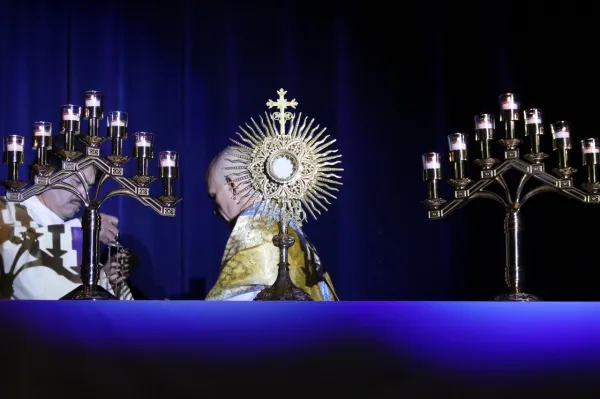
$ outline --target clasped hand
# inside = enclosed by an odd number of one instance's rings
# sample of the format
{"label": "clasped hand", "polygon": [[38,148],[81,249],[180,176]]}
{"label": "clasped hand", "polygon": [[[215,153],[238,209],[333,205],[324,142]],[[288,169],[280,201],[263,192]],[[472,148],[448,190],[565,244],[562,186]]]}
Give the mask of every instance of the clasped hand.
{"label": "clasped hand", "polygon": [[[104,266],[104,270],[112,286],[115,286],[128,279],[131,273],[132,265],[132,257],[130,252],[126,249],[122,249],[110,257]],[[101,219],[100,240],[102,243],[107,244],[113,242],[117,239],[119,233],[118,226],[118,218],[107,214],[100,214]]]}
{"label": "clasped hand", "polygon": [[129,250],[123,248],[116,253],[112,255],[110,259],[108,259],[104,267],[104,270],[110,282],[113,287],[128,279],[130,277],[134,262],[132,254]]}

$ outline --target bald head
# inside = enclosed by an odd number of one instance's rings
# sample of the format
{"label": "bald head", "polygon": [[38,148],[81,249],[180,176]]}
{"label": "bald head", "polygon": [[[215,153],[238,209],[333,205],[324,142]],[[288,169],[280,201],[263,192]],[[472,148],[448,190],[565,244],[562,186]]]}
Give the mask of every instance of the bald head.
{"label": "bald head", "polygon": [[213,174],[218,177],[225,181],[226,176],[230,174],[232,170],[223,169],[227,167],[233,166],[233,162],[231,160],[231,156],[228,156],[228,154],[237,150],[233,147],[227,147],[216,155],[212,160],[207,170],[206,179],[208,184],[209,177]]}
{"label": "bald head", "polygon": [[233,183],[228,182],[227,176],[234,172],[227,167],[236,166],[230,153],[240,151],[233,147],[228,147],[214,157],[209,166],[206,177],[207,188],[209,196],[215,201],[215,214],[219,214],[228,222],[234,220],[243,210],[241,200],[236,197],[236,188]]}

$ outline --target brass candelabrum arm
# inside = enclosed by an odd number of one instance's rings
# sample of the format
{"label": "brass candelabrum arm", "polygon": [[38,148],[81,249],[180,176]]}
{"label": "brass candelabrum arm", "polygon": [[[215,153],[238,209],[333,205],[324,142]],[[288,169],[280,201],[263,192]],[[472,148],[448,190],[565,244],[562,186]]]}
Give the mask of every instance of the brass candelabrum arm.
{"label": "brass candelabrum arm", "polygon": [[[166,205],[156,198],[150,196],[150,187],[137,185],[132,179],[123,177],[123,166],[112,166],[108,161],[96,156],[88,156],[72,162],[63,162],[63,168],[52,175],[47,177],[35,176],[35,181],[33,185],[19,192],[7,192],[7,198],[11,201],[20,202],[49,190],[54,189],[61,189],[69,191],[75,195],[88,207],[90,203],[90,188],[81,170],[94,165],[102,175],[99,180],[93,199],[99,208],[103,202],[112,197],[123,195],[136,199],[142,204],[151,208],[158,214],[171,217],[175,216],[174,204]],[[84,187],[85,197],[72,186],[62,181],[75,174],[81,181]],[[102,187],[109,179],[117,182],[121,187],[104,194],[100,200],[99,195]]]}
{"label": "brass candelabrum arm", "polygon": [[[429,207],[429,219],[442,219],[464,206],[472,200],[481,198],[492,199],[509,209],[519,210],[532,197],[541,193],[556,193],[583,203],[600,204],[600,195],[586,192],[573,186],[573,178],[559,178],[544,171],[544,164],[531,164],[519,159],[510,159],[505,161],[496,168],[481,171],[482,179],[467,187],[453,190],[454,196],[453,200],[446,202],[442,200],[426,200],[425,204]],[[512,169],[517,170],[523,174],[516,189],[513,201],[510,189],[503,176],[508,171]],[[504,198],[495,192],[484,190],[495,182],[502,188]],[[533,179],[543,184],[524,193],[525,185]]]}
{"label": "brass candelabrum arm", "polygon": [[[96,191],[95,201],[97,201],[99,208],[107,199],[119,196],[126,196],[137,200],[144,205],[150,207],[158,214],[173,217],[175,216],[175,211],[174,204],[164,204],[158,199],[150,196],[150,190],[147,185],[141,186],[137,184],[134,180],[123,176],[123,167],[115,167],[108,162],[101,158],[94,158],[92,162],[103,174],[98,183],[98,187]],[[119,184],[120,188],[112,190],[105,194],[99,200],[99,196],[102,186],[109,180],[113,180]],[[153,179],[148,185],[154,181]]]}
{"label": "brass candelabrum arm", "polygon": [[[166,206],[157,199],[148,195],[140,195],[137,189],[123,188],[115,189],[105,194],[99,202],[98,206],[101,206],[107,199],[118,196],[126,196],[134,198],[144,205],[149,207],[159,214],[174,217],[175,215],[175,208]],[[115,180],[124,185],[130,181],[126,178],[115,178]]]}
{"label": "brass candelabrum arm", "polygon": [[82,194],[72,186],[62,182],[66,179],[73,175],[73,171],[61,170],[48,177],[35,176],[35,180],[34,184],[20,191],[7,191],[7,199],[13,202],[22,202],[30,198],[41,194],[46,191],[53,189],[64,189],[76,195],[87,205],[89,198],[89,192],[86,196],[82,196]]}
{"label": "brass candelabrum arm", "polygon": [[[429,209],[428,215],[429,219],[442,219],[476,199],[490,199],[497,202],[506,209],[510,208],[512,200],[510,192],[502,174],[507,169],[501,165],[497,168],[498,172],[486,178],[477,181],[468,187],[453,189],[454,199],[447,202],[441,198],[435,199],[430,199],[423,201]],[[485,190],[495,182],[500,185],[504,193],[504,198],[500,195],[492,191]]]}
{"label": "brass candelabrum arm", "polygon": [[[530,164],[519,159],[511,160],[510,161],[515,169],[519,170],[523,175],[517,188],[517,194],[515,208],[520,209],[529,199],[538,194],[543,193],[556,193],[583,203],[596,204],[600,204],[600,195],[587,192],[573,186],[573,177],[565,178],[560,178],[546,172],[543,164]],[[541,185],[532,189],[524,195],[522,195],[527,182],[533,180],[537,180]]]}

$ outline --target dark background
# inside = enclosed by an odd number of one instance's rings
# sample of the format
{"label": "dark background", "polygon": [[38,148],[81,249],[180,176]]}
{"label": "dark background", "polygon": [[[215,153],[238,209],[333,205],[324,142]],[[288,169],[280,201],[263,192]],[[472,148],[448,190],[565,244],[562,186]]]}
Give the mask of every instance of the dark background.
{"label": "dark background", "polygon": [[[598,136],[597,16],[592,7],[571,2],[552,5],[529,1],[447,2],[430,1],[405,3],[363,2],[269,1],[253,2],[155,1],[53,2],[0,0],[0,134],[20,133],[31,144],[31,124],[38,120],[52,121],[57,134],[61,104],[82,102],[85,89],[105,91],[105,110],[123,110],[130,114],[129,132],[148,131],[155,133],[155,155],[161,150],[179,150],[181,174],[176,191],[184,196],[176,218],[162,218],[128,198],[111,200],[103,210],[120,217],[123,243],[139,253],[143,264],[132,281],[152,299],[203,298],[216,279],[229,228],[212,214],[213,207],[206,195],[204,177],[209,161],[234,135],[238,126],[266,110],[265,101],[277,98],[276,90],[282,87],[299,102],[298,110],[327,126],[344,158],[344,185],[328,213],[304,228],[316,244],[343,300],[486,300],[503,289],[504,242],[502,209],[494,202],[475,202],[443,221],[428,221],[421,201],[426,197],[426,185],[422,180],[420,154],[431,151],[447,152],[446,134],[457,132],[473,133],[473,115],[485,112],[498,113],[497,96],[508,91],[521,94],[523,106],[543,108],[546,123],[564,119],[573,123],[573,166],[583,170],[575,176],[578,184],[585,179],[578,142],[583,138]],[[595,255],[599,209],[551,194],[533,198],[523,210],[523,254],[532,291],[548,300],[596,300]],[[551,153],[550,134],[544,137],[543,149]],[[153,194],[161,192],[161,182],[155,182]],[[556,163],[553,153],[547,169]],[[35,160],[31,150],[26,160]],[[151,170],[156,173],[156,158]]]}

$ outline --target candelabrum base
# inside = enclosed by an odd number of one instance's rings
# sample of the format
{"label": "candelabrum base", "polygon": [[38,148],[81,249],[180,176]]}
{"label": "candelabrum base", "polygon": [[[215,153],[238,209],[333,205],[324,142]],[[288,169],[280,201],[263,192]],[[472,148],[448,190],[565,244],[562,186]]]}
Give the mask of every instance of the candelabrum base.
{"label": "candelabrum base", "polygon": [[294,285],[289,276],[289,272],[287,270],[279,273],[275,283],[271,286],[263,290],[255,297],[254,301],[313,301],[309,294]]}
{"label": "candelabrum base", "polygon": [[63,300],[118,300],[115,296],[102,287],[98,285],[88,286],[81,285],[60,299]]}
{"label": "candelabrum base", "polygon": [[577,169],[570,167],[566,167],[568,168],[556,168],[551,171],[554,175],[564,179],[568,179],[569,178],[577,172]]}
{"label": "candelabrum base", "polygon": [[17,192],[24,188],[28,183],[24,181],[16,180],[6,180],[2,182],[2,185],[9,191],[13,192]]}
{"label": "candelabrum base", "polygon": [[299,288],[294,286],[295,287],[284,288],[282,287],[272,286],[262,291],[255,297],[254,301],[314,301],[306,292]]}
{"label": "candelabrum base", "polygon": [[496,295],[493,299],[493,301],[515,301],[522,302],[539,301],[543,300],[539,297],[531,294],[524,293],[511,293],[507,294]]}

